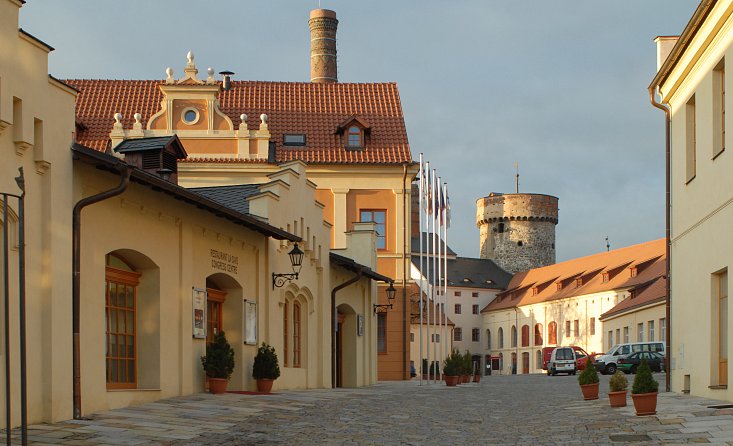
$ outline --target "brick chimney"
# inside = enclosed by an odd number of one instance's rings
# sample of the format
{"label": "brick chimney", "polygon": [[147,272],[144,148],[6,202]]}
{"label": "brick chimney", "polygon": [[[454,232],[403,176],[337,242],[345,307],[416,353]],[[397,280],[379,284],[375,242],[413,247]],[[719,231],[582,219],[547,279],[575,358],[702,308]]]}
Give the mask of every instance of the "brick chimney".
{"label": "brick chimney", "polygon": [[337,60],[336,37],[338,22],[335,11],[324,9],[311,10],[309,22],[308,22],[311,34],[311,82],[316,83],[333,83],[337,82]]}

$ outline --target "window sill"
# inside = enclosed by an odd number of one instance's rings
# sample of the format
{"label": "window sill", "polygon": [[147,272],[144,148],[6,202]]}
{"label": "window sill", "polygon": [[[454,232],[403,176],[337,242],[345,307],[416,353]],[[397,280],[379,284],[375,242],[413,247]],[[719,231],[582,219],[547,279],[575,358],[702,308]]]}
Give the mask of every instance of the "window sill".
{"label": "window sill", "polygon": [[159,392],[162,390],[159,388],[131,388],[129,389],[107,389],[107,392],[115,392],[113,393],[122,392]]}
{"label": "window sill", "polygon": [[696,175],[693,175],[692,177],[688,179],[685,183],[685,185],[689,185],[696,177]]}
{"label": "window sill", "polygon": [[707,387],[710,389],[713,390],[726,390],[728,387],[728,385],[712,385]]}
{"label": "window sill", "polygon": [[716,160],[719,156],[725,152],[725,148],[723,148],[711,158],[713,159],[711,160]]}

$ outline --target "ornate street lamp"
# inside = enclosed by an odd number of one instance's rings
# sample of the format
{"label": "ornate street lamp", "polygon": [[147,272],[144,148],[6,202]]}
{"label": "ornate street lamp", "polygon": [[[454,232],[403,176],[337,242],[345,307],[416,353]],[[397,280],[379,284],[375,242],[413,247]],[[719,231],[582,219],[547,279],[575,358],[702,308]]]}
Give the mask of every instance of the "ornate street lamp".
{"label": "ornate street lamp", "polygon": [[288,254],[292,265],[293,273],[272,273],[272,281],[273,291],[275,287],[281,287],[291,280],[297,280],[302,266],[302,262],[304,255],[304,251],[300,250],[297,243],[295,243],[293,249]]}
{"label": "ornate street lamp", "polygon": [[389,286],[386,290],[388,304],[373,304],[375,314],[382,313],[386,313],[388,309],[393,309],[393,303],[395,299],[396,290],[393,285],[391,281]]}

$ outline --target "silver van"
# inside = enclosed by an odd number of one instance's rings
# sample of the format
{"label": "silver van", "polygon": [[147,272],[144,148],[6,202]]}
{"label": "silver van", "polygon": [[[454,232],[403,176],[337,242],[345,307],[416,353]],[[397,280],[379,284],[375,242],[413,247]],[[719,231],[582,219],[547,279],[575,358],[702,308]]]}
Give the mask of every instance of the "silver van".
{"label": "silver van", "polygon": [[547,370],[548,376],[553,376],[559,373],[565,373],[575,375],[576,373],[576,359],[575,352],[572,347],[556,347],[552,352],[547,365]]}
{"label": "silver van", "polygon": [[597,356],[594,364],[597,370],[603,374],[612,374],[616,372],[617,368],[617,357],[641,351],[647,351],[658,352],[666,357],[666,344],[662,341],[650,341],[646,342],[624,343],[613,346],[609,351],[602,355]]}

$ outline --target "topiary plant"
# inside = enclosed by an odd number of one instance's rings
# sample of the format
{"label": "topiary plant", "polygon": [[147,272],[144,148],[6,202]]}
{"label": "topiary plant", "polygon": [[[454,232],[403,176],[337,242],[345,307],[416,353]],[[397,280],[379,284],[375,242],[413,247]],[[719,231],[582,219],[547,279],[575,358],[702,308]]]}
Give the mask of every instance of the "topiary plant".
{"label": "topiary plant", "polygon": [[637,394],[654,393],[658,392],[658,382],[653,378],[651,370],[646,359],[642,359],[637,369],[637,372],[632,385],[632,394]]}
{"label": "topiary plant", "polygon": [[280,371],[277,356],[273,347],[263,342],[261,346],[258,348],[258,352],[254,359],[252,377],[256,379],[277,379],[280,375]]}
{"label": "topiary plant", "polygon": [[587,364],[583,371],[579,374],[578,379],[580,385],[585,385],[597,383],[599,382],[599,378],[596,368],[591,364]]}
{"label": "topiary plant", "polygon": [[627,389],[628,383],[627,379],[623,372],[618,369],[610,379],[609,384],[610,391],[615,392],[625,391]]}
{"label": "topiary plant", "polygon": [[208,378],[229,379],[233,372],[235,364],[234,355],[234,350],[228,342],[225,335],[224,331],[221,331],[215,335],[213,342],[206,347],[206,355],[201,357],[201,362],[206,374]]}
{"label": "topiary plant", "polygon": [[457,349],[454,349],[448,357],[444,361],[443,373],[447,376],[457,376],[461,374],[462,363],[463,361],[463,357]]}

